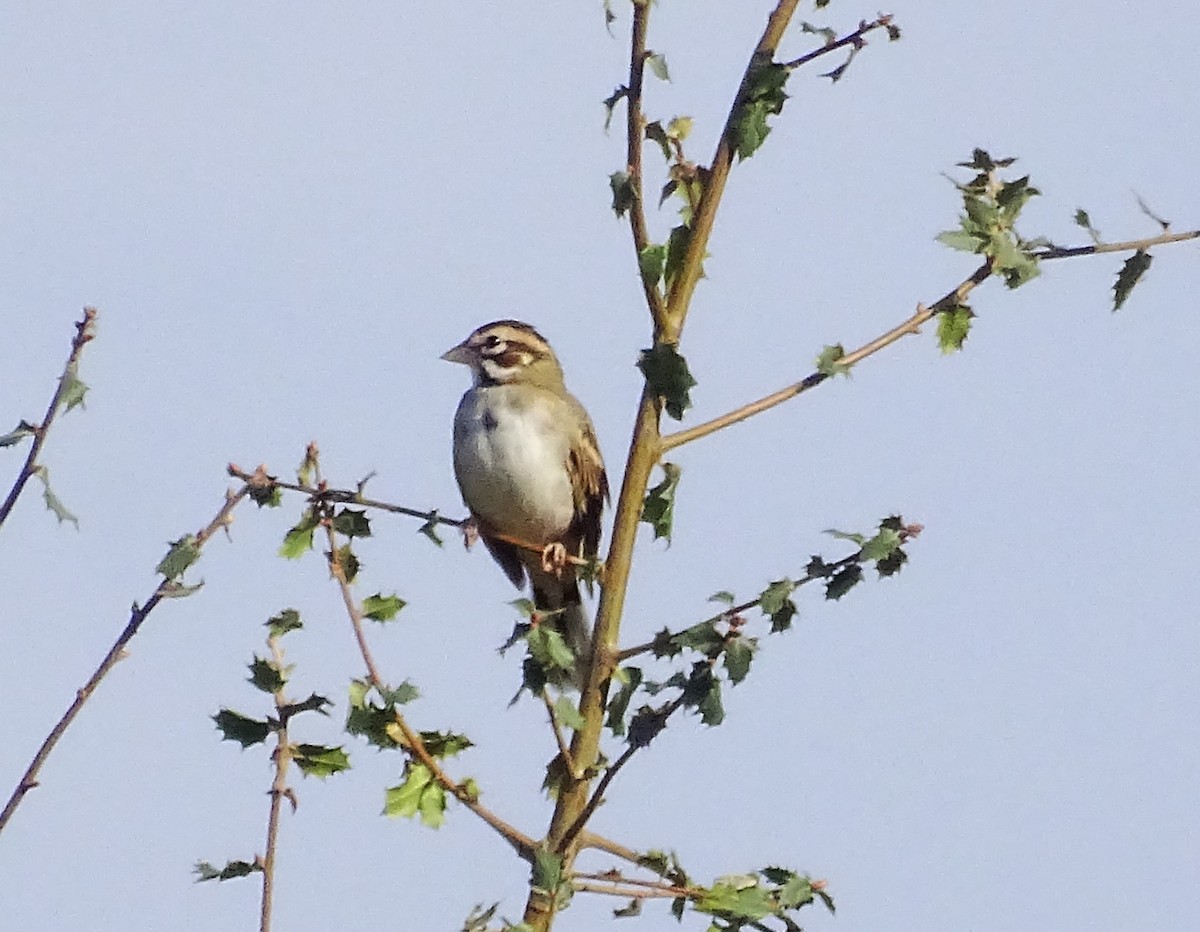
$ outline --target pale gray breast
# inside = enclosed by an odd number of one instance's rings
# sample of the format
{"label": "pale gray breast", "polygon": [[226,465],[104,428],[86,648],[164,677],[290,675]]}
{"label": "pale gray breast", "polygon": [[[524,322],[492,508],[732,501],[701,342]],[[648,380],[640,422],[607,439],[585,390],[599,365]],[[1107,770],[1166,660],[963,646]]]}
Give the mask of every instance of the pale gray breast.
{"label": "pale gray breast", "polygon": [[562,428],[565,403],[560,397],[529,386],[500,385],[474,388],[462,397],[454,423],[454,468],[465,503],[478,518],[495,529],[540,544],[563,535],[574,517],[574,499],[566,467],[570,433]]}

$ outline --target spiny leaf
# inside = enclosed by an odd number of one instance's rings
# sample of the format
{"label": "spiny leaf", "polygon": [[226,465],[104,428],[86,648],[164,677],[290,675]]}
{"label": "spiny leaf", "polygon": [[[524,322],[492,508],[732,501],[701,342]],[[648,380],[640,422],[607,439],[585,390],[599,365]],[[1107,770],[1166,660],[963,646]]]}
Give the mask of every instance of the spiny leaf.
{"label": "spiny leaf", "polygon": [[376,621],[385,622],[394,619],[401,609],[405,608],[406,602],[394,594],[384,596],[380,592],[363,600],[362,611],[364,616]]}
{"label": "spiny leaf", "polygon": [[421,799],[426,790],[437,789],[437,784],[433,782],[432,772],[422,764],[410,761],[405,768],[402,783],[385,791],[385,803],[383,814],[390,817],[403,817],[410,818],[418,814],[421,809]]}
{"label": "spiny leaf", "polygon": [[200,548],[194,535],[189,534],[170,543],[168,552],[156,567],[155,572],[161,574],[169,580],[181,577],[186,570],[197,561],[200,555]]}
{"label": "spiny leaf", "polygon": [[831,576],[826,585],[826,599],[831,600],[838,600],[862,580],[862,567],[858,564],[853,564]]}
{"label": "spiny leaf", "polygon": [[612,209],[618,218],[624,216],[636,201],[636,194],[631,177],[628,172],[622,171],[612,172],[609,178],[610,187],[612,192]]}
{"label": "spiny leaf", "polygon": [[62,379],[62,390],[59,397],[59,403],[67,413],[77,406],[84,406],[85,397],[89,387],[78,378],[78,370],[77,363],[73,362],[65,370]]}
{"label": "spiny leaf", "polygon": [[732,143],[740,161],[752,156],[763,143],[771,130],[766,118],[781,112],[788,96],[784,91],[790,72],[784,65],[771,61],[769,54],[758,56],[747,72],[745,88],[730,121],[729,128]]}
{"label": "spiny leaf", "polygon": [[270,725],[265,721],[251,718],[226,708],[222,709],[212,717],[217,727],[221,731],[223,740],[232,740],[237,742],[244,748],[264,742],[270,732]]}
{"label": "spiny leaf", "polygon": [[22,419],[13,430],[6,434],[0,436],[0,448],[12,446],[16,445],[27,436],[32,436],[35,432],[35,427]]}
{"label": "spiny leaf", "polygon": [[729,591],[721,590],[708,597],[707,601],[722,603],[728,606],[732,606],[735,601],[735,596]]}
{"label": "spiny leaf", "polygon": [[877,561],[876,566],[877,573],[881,578],[893,575],[899,572],[908,560],[907,554],[902,548],[898,547],[886,557]]}
{"label": "spiny leaf", "polygon": [[778,633],[788,629],[797,610],[796,606],[791,597],[797,584],[786,578],[771,583],[759,597],[759,606],[764,615],[770,616],[772,633]]}
{"label": "spiny leaf", "polygon": [[815,360],[815,365],[818,372],[829,377],[849,374],[850,369],[839,361],[845,356],[844,347],[840,344],[826,345]]}
{"label": "spiny leaf", "polygon": [[634,693],[643,680],[643,672],[639,667],[627,666],[619,669],[614,675],[614,682],[619,682],[620,687],[616,694],[608,701],[606,725],[616,737],[620,737],[626,735],[625,717],[629,703]]}
{"label": "spiny leaf", "polygon": [[577,730],[583,728],[585,721],[573,700],[566,695],[560,695],[554,705],[556,718],[562,727]]}
{"label": "spiny leaf", "polygon": [[1138,250],[1125,261],[1114,285],[1114,312],[1120,310],[1126,301],[1133,289],[1151,265],[1152,256],[1144,250]]}
{"label": "spiny leaf", "polygon": [[698,384],[688,369],[686,360],[673,345],[659,343],[649,349],[642,350],[637,364],[653,393],[662,399],[667,414],[675,420],[681,420],[684,413],[691,406],[690,389]]}
{"label": "spiny leaf", "polygon": [[326,556],[330,563],[331,571],[335,566],[340,569],[346,583],[354,582],[362,566],[351,547],[348,543],[338,548],[335,552],[326,552]]}
{"label": "spiny leaf", "polygon": [[675,634],[670,637],[668,649],[657,656],[674,656],[684,649],[690,649],[708,655],[714,655],[724,644],[725,637],[717,628],[715,622],[708,620],[696,624]]}
{"label": "spiny leaf", "polygon": [[69,521],[78,529],[79,525],[78,518],[68,510],[52,491],[49,480],[49,471],[45,466],[39,465],[33,471],[43,484],[43,498],[46,508],[54,514],[60,524]]}
{"label": "spiny leaf", "polygon": [[652,121],[645,126],[645,138],[659,145],[665,161],[671,161],[671,149],[669,140],[665,129],[659,121]]}
{"label": "spiny leaf", "polygon": [[195,882],[203,882],[213,880],[223,881],[246,876],[253,873],[262,871],[262,865],[237,859],[226,863],[220,870],[207,861],[200,861],[196,863],[193,869],[197,877]]}
{"label": "spiny leaf", "polygon": [[306,508],[298,523],[286,533],[284,540],[278,552],[279,555],[287,559],[297,559],[304,553],[313,548],[313,533],[319,522],[319,518],[315,508],[311,506]]}
{"label": "spiny leaf", "polygon": [[660,53],[652,53],[647,55],[646,62],[653,74],[660,80],[670,82],[670,77],[666,60],[664,55]]}
{"label": "spiny leaf", "polygon": [[884,559],[892,554],[900,545],[902,541],[900,533],[892,528],[886,527],[880,529],[878,533],[863,544],[860,553],[861,559],[869,561],[876,561]]}
{"label": "spiny leaf", "polygon": [[342,747],[334,747],[312,744],[298,744],[291,747],[293,759],[304,775],[317,777],[322,779],[351,768],[348,756]]}
{"label": "spiny leaf", "polygon": [[288,632],[300,629],[303,625],[298,611],[288,607],[272,617],[263,625],[269,628],[269,637],[281,637]]}
{"label": "spiny leaf", "polygon": [[628,96],[628,88],[623,85],[617,87],[611,95],[603,101],[606,113],[604,126],[606,133],[610,128],[616,104]]}
{"label": "spiny leaf", "polygon": [[756,639],[738,635],[727,643],[724,654],[724,665],[731,683],[735,685],[743,681],[748,673],[757,645]]}
{"label": "spiny leaf", "polygon": [[437,528],[439,523],[437,510],[429,513],[427,520],[418,530],[419,533],[425,536],[437,546],[442,548],[443,542],[437,532]]}
{"label": "spiny leaf", "polygon": [[1087,211],[1081,208],[1077,208],[1073,217],[1075,224],[1086,230],[1093,243],[1098,244],[1101,242],[1101,234],[1099,230],[1094,227]]}
{"label": "spiny leaf", "polygon": [[673,515],[677,490],[681,475],[681,468],[672,463],[662,462],[661,466],[664,478],[660,483],[649,490],[644,501],[640,520],[652,526],[655,539],[664,538],[670,543],[673,526]]}
{"label": "spiny leaf", "polygon": [[969,334],[974,313],[967,304],[957,304],[937,314],[937,337],[939,346],[943,354],[948,354],[960,350]]}
{"label": "spiny leaf", "polygon": [[356,511],[349,508],[344,508],[335,515],[332,522],[333,530],[348,537],[366,537],[371,536],[370,521],[366,514],[365,510]]}
{"label": "spiny leaf", "polygon": [[287,681],[286,670],[279,668],[272,660],[256,657],[248,666],[250,671],[249,682],[261,691],[268,693],[275,693],[282,689]]}
{"label": "spiny leaf", "polygon": [[651,243],[644,247],[639,254],[639,268],[644,282],[653,287],[658,285],[663,276],[667,255],[667,248],[665,244],[655,244]]}
{"label": "spiny leaf", "polygon": [[530,628],[526,636],[526,641],[531,657],[552,683],[557,678],[554,673],[574,671],[575,666],[575,656],[567,645],[563,636],[559,631],[553,630],[549,624],[539,624]]}

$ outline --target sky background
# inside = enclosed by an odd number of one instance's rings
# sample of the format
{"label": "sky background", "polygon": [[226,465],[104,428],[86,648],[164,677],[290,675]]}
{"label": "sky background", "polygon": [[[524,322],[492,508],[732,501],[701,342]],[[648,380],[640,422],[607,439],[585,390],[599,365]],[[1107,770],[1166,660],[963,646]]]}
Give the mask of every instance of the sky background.
{"label": "sky background", "polygon": [[[42,459],[81,527],[57,526],[32,486],[0,533],[0,783],[4,795],[155,580],[165,542],[202,527],[222,503],[228,461],[287,475],[315,439],[332,483],[347,487],[372,470],[376,497],[462,514],[449,460],[450,422],[467,374],[437,357],[481,322],[510,315],[535,323],[555,345],[618,478],[640,386],[634,357],[650,338],[626,227],[610,212],[607,175],[624,164],[621,132],[604,133],[601,102],[625,76],[627,8],[608,35],[599,3],[156,3],[8,2],[0,10],[0,419],[40,418],[83,304],[100,307],[99,335],[82,364],[89,402],[57,424]],[[817,554],[845,555],[823,528],[868,529],[890,512],[927,526],[900,577],[862,585],[838,604],[805,590],[793,632],[764,640],[749,681],[727,694],[723,728],[681,717],[619,776],[593,827],[637,849],[670,848],[699,880],[779,862],[827,879],[840,912],[805,916],[809,931],[1199,929],[1200,642],[1196,488],[1200,249],[1167,246],[1120,315],[1109,312],[1118,256],[1061,261],[1016,294],[991,281],[972,301],[980,316],[963,354],[942,358],[930,328],[789,405],[676,452],[683,474],[673,546],[640,535],[623,642],[706,618],[716,589],[748,598]],[[1028,206],[1021,231],[1082,244],[1070,216],[1082,206],[1109,240],[1155,234],[1134,192],[1183,230],[1200,225],[1194,154],[1200,102],[1190,4],[1019,2],[993,7],[911,1],[893,7],[904,40],[875,40],[837,86],[803,70],[768,145],[732,175],[682,347],[698,380],[692,424],[805,376],[824,343],[860,345],[946,292],[975,266],[933,240],[957,221],[958,196],[942,175],[977,146],[1014,156],[1045,195]],[[239,510],[230,541],[214,539],[190,577],[207,583],[197,597],[160,606],[59,747],[0,841],[0,901],[14,929],[255,928],[258,880],[194,885],[190,867],[262,852],[270,774],[266,751],[222,743],[209,718],[222,705],[261,715],[269,700],[244,682],[267,616],[294,605],[308,626],[286,640],[296,696],[323,691],[339,703],[330,720],[297,721],[299,738],[338,744],[347,680],[362,673],[346,620],[318,555],[287,563],[274,554],[301,502],[273,511]],[[538,705],[505,705],[518,684],[520,659],[494,653],[511,628],[513,590],[482,549],[433,548],[410,521],[380,516],[363,547],[362,594],[395,590],[410,603],[395,624],[371,632],[386,677],[419,684],[414,725],[464,731],[478,744],[449,768],[476,778],[496,812],[539,837],[551,808],[538,789],[552,743]],[[402,760],[350,742],[355,770],[323,783],[295,778],[301,806],[281,827],[277,928],[458,929],[473,903],[501,901],[503,915],[520,918],[527,871],[483,824],[457,806],[441,831],[378,816]],[[655,7],[649,46],[666,54],[673,82],[647,84],[650,117],[695,116],[689,156],[706,162],[769,3],[663,0]],[[556,929],[603,930],[619,902],[579,897]],[[844,31],[877,9],[841,1],[800,17]],[[664,906],[649,907],[637,928],[675,927]],[[814,46],[796,25],[781,50],[791,58]],[[3,475],[15,475],[25,449],[0,452]],[[658,239],[675,219],[669,209],[650,215]],[[662,182],[648,149],[648,190]]]}

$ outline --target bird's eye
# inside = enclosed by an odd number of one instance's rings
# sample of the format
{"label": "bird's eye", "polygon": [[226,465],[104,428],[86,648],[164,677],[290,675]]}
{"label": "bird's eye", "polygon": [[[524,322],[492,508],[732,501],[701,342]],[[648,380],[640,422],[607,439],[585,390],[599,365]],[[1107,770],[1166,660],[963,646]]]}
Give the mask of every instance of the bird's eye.
{"label": "bird's eye", "polygon": [[503,351],[505,344],[501,338],[494,334],[490,334],[484,342],[484,349],[490,351]]}

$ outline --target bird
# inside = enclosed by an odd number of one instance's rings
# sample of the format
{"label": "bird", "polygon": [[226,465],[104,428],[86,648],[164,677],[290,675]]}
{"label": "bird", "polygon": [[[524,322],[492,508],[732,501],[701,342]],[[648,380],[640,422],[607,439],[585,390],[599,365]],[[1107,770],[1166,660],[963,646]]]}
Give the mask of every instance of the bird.
{"label": "bird", "polygon": [[453,427],[453,465],[462,498],[488,551],[518,589],[529,579],[537,623],[548,623],[559,632],[577,660],[571,682],[555,684],[583,687],[591,645],[591,623],[582,604],[576,567],[563,554],[592,561],[598,553],[603,508],[609,499],[608,479],[593,424],[584,406],[566,389],[562,367],[548,341],[530,324],[506,318],[482,325],[440,358],[469,367],[474,381],[457,406]]}

